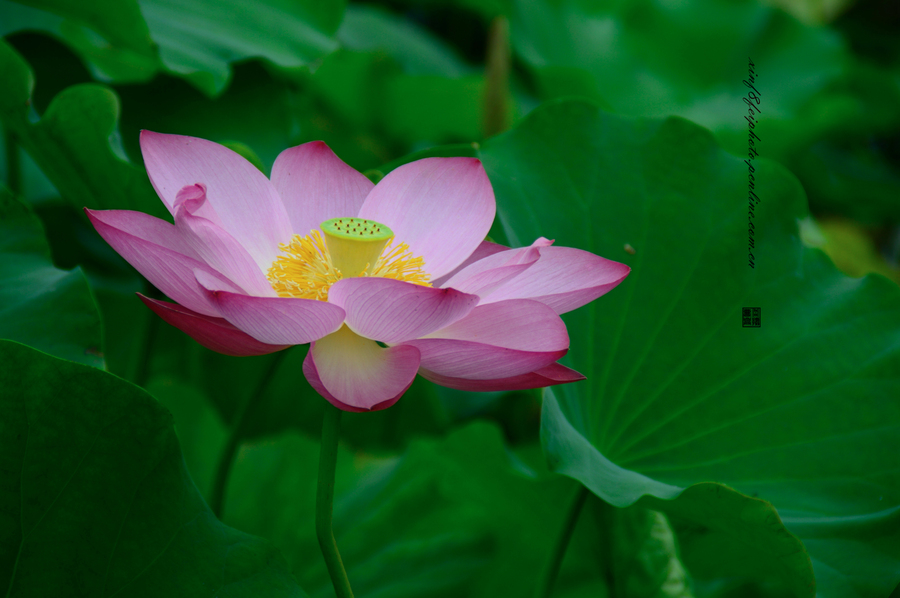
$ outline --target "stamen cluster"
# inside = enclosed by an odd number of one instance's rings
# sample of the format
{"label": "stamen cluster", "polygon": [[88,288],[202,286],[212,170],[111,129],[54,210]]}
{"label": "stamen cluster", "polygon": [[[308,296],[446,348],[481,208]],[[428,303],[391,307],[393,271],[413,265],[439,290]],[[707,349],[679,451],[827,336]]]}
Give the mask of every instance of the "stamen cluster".
{"label": "stamen cluster", "polygon": [[345,277],[371,276],[394,279],[430,287],[430,276],[424,269],[424,258],[413,256],[407,244],[401,243],[394,247],[392,238],[369,273],[369,264],[360,272],[345,274],[335,266],[328,251],[327,242],[320,231],[314,229],[308,236],[294,235],[289,243],[278,245],[283,254],[276,259],[266,275],[270,283],[280,297],[312,299],[327,301],[330,286]]}

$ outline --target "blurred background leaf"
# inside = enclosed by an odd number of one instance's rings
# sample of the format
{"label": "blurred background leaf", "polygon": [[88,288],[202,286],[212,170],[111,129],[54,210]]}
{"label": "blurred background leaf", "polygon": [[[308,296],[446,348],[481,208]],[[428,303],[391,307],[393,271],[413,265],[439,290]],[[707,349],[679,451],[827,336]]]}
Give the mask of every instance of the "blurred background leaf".
{"label": "blurred background leaf", "polygon": [[4,17],[0,22],[0,33],[6,35],[24,30],[38,30],[54,36],[68,45],[84,59],[94,76],[101,80],[145,81],[152,77],[157,67],[156,51],[137,0],[101,0],[97,2],[77,2],[69,0],[25,0],[15,3],[9,0],[1,0],[0,9]]}
{"label": "blurred background leaf", "polygon": [[231,62],[260,56],[280,66],[295,67],[313,62],[336,48],[335,33],[342,19],[344,3],[338,0],[328,2],[272,0],[250,4],[237,1],[194,0],[175,2],[168,0],[112,0],[97,2],[71,2],[67,0],[21,0],[21,6],[2,0],[3,22],[0,31],[4,35],[24,30],[40,30],[57,37],[78,53],[99,80],[122,83],[148,81],[159,69],[184,78],[209,96],[215,96],[222,92],[229,82]]}
{"label": "blurred background leaf", "polygon": [[182,76],[209,95],[218,95],[227,84],[230,73],[229,65],[234,61],[253,57],[262,57],[280,66],[295,67],[313,62],[336,48],[334,36],[342,18],[345,3],[340,0],[267,0],[250,4],[236,0],[140,0],[140,5],[154,40],[159,46],[160,60],[169,72]]}

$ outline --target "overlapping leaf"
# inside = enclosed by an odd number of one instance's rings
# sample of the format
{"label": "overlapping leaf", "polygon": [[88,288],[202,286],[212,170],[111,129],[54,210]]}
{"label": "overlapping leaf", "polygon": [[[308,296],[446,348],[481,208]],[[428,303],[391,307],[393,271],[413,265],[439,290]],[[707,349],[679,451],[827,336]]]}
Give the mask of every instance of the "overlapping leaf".
{"label": "overlapping leaf", "polygon": [[8,587],[6,596],[260,596],[306,596],[287,571],[283,558],[266,542],[223,525],[210,512],[187,473],[173,429],[171,415],[146,393],[114,376],[86,366],[63,361],[10,341],[0,341],[0,401],[4,415],[0,422],[2,442],[0,476],[0,587]]}
{"label": "overlapping leaf", "polygon": [[[886,596],[900,580],[900,433],[898,362],[900,358],[900,292],[880,276],[854,280],[841,275],[820,252],[801,246],[796,222],[806,214],[802,189],[786,171],[770,163],[755,163],[755,216],[748,217],[748,165],[718,148],[707,131],[680,119],[638,121],[608,115],[588,103],[560,101],[534,112],[520,127],[485,144],[479,152],[494,185],[505,232],[516,245],[542,235],[630,264],[633,272],[617,290],[569,316],[572,365],[588,374],[588,381],[545,394],[543,441],[553,468],[577,478],[609,502],[623,507],[647,495],[676,502],[655,501],[654,508],[672,508],[732,542],[727,554],[743,541],[746,554],[764,555],[795,595],[813,595],[807,559],[791,532],[803,541],[816,574],[818,596]],[[743,307],[761,307],[762,328],[742,328]],[[748,267],[748,218],[755,228],[755,268]]]}
{"label": "overlapping leaf", "polygon": [[[233,76],[227,90],[215,98],[209,98],[183,81],[170,77],[160,77],[145,86],[123,86],[117,90],[123,105],[128,108],[122,115],[120,126],[123,144],[132,156],[140,155],[139,132],[143,129],[159,132],[193,136],[220,142],[236,141],[247,145],[260,157],[267,175],[279,153],[294,144],[298,126],[291,108],[291,95],[287,87],[273,79],[260,63],[252,62],[235,66]],[[160,98],[165,98],[165,110],[160,110]]]}
{"label": "overlapping leaf", "polygon": [[292,0],[267,0],[263,2],[246,3],[239,0],[139,0],[153,40],[159,45],[160,59],[168,70],[186,77],[199,88],[212,96],[221,92],[230,78],[230,62],[253,57],[262,57],[280,66],[293,67],[305,65],[336,49],[335,33],[342,19],[344,7],[342,1]]}
{"label": "overlapping leaf", "polygon": [[[356,596],[494,596],[503,591],[527,595],[538,578],[565,514],[565,504],[575,484],[540,467],[531,468],[540,448],[512,458],[494,426],[474,423],[442,440],[415,441],[400,457],[381,457],[342,449],[339,459],[335,508],[335,531]],[[314,507],[317,441],[289,432],[247,443],[237,456],[225,503],[224,519],[232,525],[272,540],[287,556],[293,572],[313,596],[329,596],[330,584],[318,551],[313,520],[303,514]],[[185,458],[197,483],[207,486],[217,462],[213,447],[222,446],[222,425],[201,396],[184,384],[158,377],[148,387],[173,409],[180,440],[186,447]],[[607,524],[585,515],[586,524],[578,529],[557,586],[559,596],[574,598],[605,592],[599,531]],[[658,555],[657,540],[647,537],[648,547],[633,547],[619,563],[618,579],[623,583],[641,582],[644,588],[660,578],[658,571],[639,568],[647,549]],[[638,534],[627,536],[627,542],[642,542]]]}
{"label": "overlapping leaf", "polygon": [[762,115],[773,118],[796,116],[800,107],[841,72],[844,50],[836,33],[803,25],[779,11],[756,1],[695,0],[668,5],[650,1],[589,3],[572,0],[554,2],[521,0],[513,4],[511,18],[513,44],[519,55],[533,68],[539,78],[546,74],[559,78],[590,76],[594,94],[610,102],[617,112],[632,115],[659,116],[678,114],[716,130],[747,128],[737,110],[748,89],[742,81],[748,78],[748,60],[753,60],[764,105]]}
{"label": "overlapping leaf", "polygon": [[105,366],[101,348],[101,330],[100,315],[84,274],[79,268],[67,272],[54,267],[40,221],[26,206],[14,198],[8,190],[0,186],[0,338],[15,340],[63,358],[98,367]]}
{"label": "overlapping leaf", "polygon": [[21,0],[15,3],[5,0],[0,3],[0,36],[20,31],[35,30],[53,35],[61,39],[83,58],[96,77],[102,80],[125,82],[145,81],[152,77],[158,68],[158,61],[148,29],[137,0],[102,0],[98,2],[84,2],[68,0]]}
{"label": "overlapping leaf", "polygon": [[152,188],[143,170],[127,162],[111,141],[115,130],[119,107],[118,99],[112,91],[100,85],[86,84],[69,87],[54,98],[46,112],[38,122],[31,122],[30,99],[34,82],[29,66],[5,41],[0,40],[0,79],[4,84],[4,93],[0,95],[0,118],[59,191],[63,197],[79,208],[126,208],[161,215],[165,210]]}
{"label": "overlapping leaf", "polygon": [[884,67],[881,51],[877,65],[847,51],[848,44],[836,30],[802,23],[767,3],[750,0],[697,0],[668,4],[644,0],[629,2],[519,1],[509,6],[514,49],[532,71],[535,88],[543,99],[580,95],[608,102],[612,111],[633,116],[682,116],[713,130],[724,147],[736,153],[746,152],[747,124],[743,117],[743,100],[752,89],[761,97],[758,131],[765,156],[786,164],[801,179],[815,208],[875,222],[898,220],[897,196],[900,191],[900,171],[882,156],[898,128],[897,101],[900,96],[896,68]]}
{"label": "overlapping leaf", "polygon": [[[496,428],[482,423],[454,431],[446,439],[416,442],[400,457],[382,458],[344,452],[339,457],[335,509],[335,534],[356,596],[424,597],[530,595],[566,514],[564,506],[574,484],[562,478],[528,470],[516,472]],[[223,518],[230,523],[273,540],[292,562],[292,570],[313,596],[328,596],[330,584],[317,551],[313,521],[301,515],[306,505],[313,505],[316,443],[287,435],[244,449],[236,463]],[[560,586],[560,596],[582,596],[604,590],[603,572],[595,555],[586,550],[573,550]],[[581,536],[578,546],[596,538],[596,533]]]}
{"label": "overlapping leaf", "polygon": [[117,82],[147,81],[161,68],[186,79],[210,96],[217,95],[224,90],[231,76],[231,64],[237,60],[260,57],[286,68],[307,65],[337,48],[335,34],[343,15],[343,2],[269,0],[249,4],[237,1],[112,0],[101,2],[74,2],[66,0],[21,0],[22,7],[5,1],[0,6],[3,16],[0,34],[38,29],[59,37],[83,57],[99,79]]}

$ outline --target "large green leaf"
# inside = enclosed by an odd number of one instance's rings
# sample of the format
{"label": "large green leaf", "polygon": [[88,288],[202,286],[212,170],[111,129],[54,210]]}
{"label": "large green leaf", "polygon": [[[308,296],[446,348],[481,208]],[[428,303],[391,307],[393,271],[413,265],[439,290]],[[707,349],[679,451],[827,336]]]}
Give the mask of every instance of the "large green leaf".
{"label": "large green leaf", "polygon": [[[570,364],[586,373],[589,380],[546,393],[542,437],[552,467],[579,480],[611,504],[625,506],[647,495],[655,508],[668,510],[707,530],[719,553],[759,564],[752,575],[773,572],[799,595],[812,595],[810,558],[821,597],[887,596],[900,579],[900,417],[898,363],[900,356],[900,291],[878,275],[854,281],[839,273],[819,251],[801,246],[796,222],[807,214],[802,190],[792,176],[773,163],[755,162],[755,269],[748,266],[748,165],[718,148],[708,132],[682,119],[636,120],[608,115],[587,102],[554,102],[532,113],[517,129],[486,142],[479,152],[493,183],[506,235],[519,246],[541,235],[632,265],[632,272],[619,289],[566,317],[571,337]],[[761,307],[761,328],[742,328],[742,307]]]}
{"label": "large green leaf", "polygon": [[227,440],[227,431],[221,419],[209,402],[198,390],[170,376],[158,375],[149,380],[145,389],[172,413],[177,434],[186,465],[195,484],[208,503],[211,501],[211,492],[219,456]]}
{"label": "large green leaf", "polygon": [[137,0],[102,0],[89,2],[68,0],[18,0],[14,3],[4,0],[0,0],[0,35],[21,31],[41,31],[58,37],[82,57],[96,78],[121,82],[131,82],[147,80],[157,71],[159,62]]}
{"label": "large green leaf", "polygon": [[65,271],[54,267],[40,221],[26,206],[14,198],[4,187],[0,186],[0,338],[16,340],[60,357],[98,367],[105,366],[101,350],[101,328],[100,315],[86,279],[80,269]]}
{"label": "large green leaf", "polygon": [[153,190],[143,169],[129,163],[118,145],[110,142],[114,136],[119,109],[118,99],[112,91],[100,85],[85,84],[69,87],[56,96],[39,122],[31,122],[30,99],[34,83],[32,74],[26,62],[4,41],[0,40],[0,79],[3,83],[4,93],[0,95],[0,118],[55,186],[63,197],[79,208],[128,208],[160,216],[166,211]]}
{"label": "large green leaf", "polygon": [[223,525],[210,512],[187,473],[172,426],[172,416],[145,392],[105,372],[57,359],[15,343],[2,341],[0,345],[0,401],[2,405],[0,487],[0,587],[7,587],[7,596],[281,596],[306,596],[287,571],[283,558],[266,542]]}
{"label": "large green leaf", "polygon": [[748,58],[754,62],[763,118],[791,118],[807,101],[840,73],[846,56],[840,39],[834,32],[805,26],[780,11],[753,0],[695,0],[668,4],[644,0],[629,2],[537,1],[517,0],[511,14],[512,39],[515,50],[535,72],[536,77],[551,76],[581,78],[584,72],[593,80],[593,93],[608,101],[619,113],[648,116],[682,115],[713,129],[747,129],[741,114],[742,98],[749,89],[741,82],[748,78]]}
{"label": "large green leaf", "polygon": [[140,8],[136,0],[94,0],[90,2],[83,2],[72,0],[15,0],[19,3],[48,11],[66,18],[86,24],[105,37],[107,42],[137,52],[150,54],[152,45],[147,27],[142,18]]}
{"label": "large green leaf", "polygon": [[334,50],[338,46],[334,36],[342,19],[345,3],[341,0],[271,0],[249,3],[238,0],[138,0],[154,41],[159,45],[160,58],[169,71],[186,77],[206,93],[213,95],[223,90],[230,76],[230,62],[255,57],[262,57],[280,66],[291,67],[303,66]]}

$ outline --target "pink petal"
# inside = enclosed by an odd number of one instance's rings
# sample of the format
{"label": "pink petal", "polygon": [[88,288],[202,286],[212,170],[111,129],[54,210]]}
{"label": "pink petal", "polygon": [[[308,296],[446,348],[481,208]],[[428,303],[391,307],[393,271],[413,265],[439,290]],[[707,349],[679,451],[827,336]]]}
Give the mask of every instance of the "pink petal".
{"label": "pink petal", "polygon": [[576,371],[554,362],[544,367],[522,375],[502,379],[480,380],[473,380],[462,378],[454,378],[440,375],[420,367],[419,373],[422,377],[439,385],[460,390],[479,392],[508,391],[538,388],[579,381],[585,379],[583,375]]}
{"label": "pink petal", "polygon": [[268,354],[287,348],[289,345],[272,345],[261,343],[233,326],[224,319],[202,315],[176,304],[160,301],[146,297],[138,293],[139,298],[152,310],[166,322],[186,333],[203,346],[220,353],[233,356],[247,356]]}
{"label": "pink petal", "polygon": [[333,405],[345,411],[352,412],[362,412],[383,410],[393,405],[408,389],[408,387],[404,389],[396,396],[391,399],[375,405],[370,409],[354,407],[341,402],[328,392],[321,381],[312,358],[310,349],[303,363],[303,373],[314,390]]}
{"label": "pink petal", "polygon": [[158,194],[173,214],[177,192],[186,186],[201,183],[206,186],[208,201],[194,214],[213,222],[228,231],[248,252],[261,269],[267,269],[279,252],[278,245],[289,241],[292,233],[286,211],[274,187],[260,171],[241,156],[224,146],[199,138],[142,131],[140,141],[145,164],[151,181]]}
{"label": "pink petal", "polygon": [[472,158],[428,158],[400,166],[378,183],[366,199],[358,217],[375,220],[389,226],[395,234],[395,244],[401,242],[408,244],[414,256],[423,256],[426,271],[435,279],[451,271],[471,255],[484,239],[493,221],[496,208],[492,187],[480,161]]}
{"label": "pink petal", "polygon": [[392,279],[363,277],[344,279],[337,282],[329,289],[329,302],[341,306],[346,312],[346,324],[356,333],[366,338],[387,343],[396,343],[420,337],[451,324],[468,314],[478,302],[478,296],[463,293],[453,289],[437,289]]}
{"label": "pink petal", "polygon": [[208,278],[201,272],[197,272],[197,281],[207,292],[208,297],[225,319],[260,342],[275,345],[292,345],[309,343],[325,336],[339,329],[344,319],[344,309],[326,302],[308,299],[273,297],[257,297],[231,292],[217,288],[216,281]]}
{"label": "pink petal", "polygon": [[211,221],[196,215],[206,203],[206,192],[204,184],[198,184],[185,187],[177,194],[174,210],[175,226],[182,238],[201,259],[235,283],[248,294],[259,296],[277,296],[263,272],[245,249],[227,232]]}
{"label": "pink petal", "polygon": [[509,281],[482,300],[484,304],[516,298],[530,298],[550,306],[556,313],[561,314],[577,308],[603,295],[623,281],[631,270],[627,265],[612,261],[579,249],[564,247],[541,247],[539,260],[526,271]]}
{"label": "pink petal", "polygon": [[191,257],[193,250],[180,236],[173,225],[138,212],[118,211],[94,211],[86,209],[86,213],[100,236],[158,289],[173,300],[191,310],[204,315],[215,316],[220,315],[214,304],[210,302],[205,290],[198,285],[194,272],[201,271],[221,289],[236,292],[240,289],[197,257]]}
{"label": "pink petal", "polygon": [[564,356],[568,350],[569,339],[564,323],[548,306],[526,299],[477,306],[468,316],[426,337],[403,343],[418,348],[421,354],[421,367],[444,377],[483,380],[515,377],[544,367]]}
{"label": "pink petal", "polygon": [[199,260],[201,259],[188,242],[183,239],[181,235],[171,223],[141,212],[125,210],[92,210],[84,208],[85,213],[93,223],[100,221],[107,227],[118,230],[144,240],[170,249],[185,256]]}
{"label": "pink petal", "polygon": [[294,233],[304,235],[315,229],[325,220],[341,217],[355,217],[374,184],[365,176],[346,164],[322,141],[314,141],[282,151],[273,165],[271,180],[282,199]]}
{"label": "pink petal", "polygon": [[432,286],[439,288],[445,286],[444,283],[463,269],[476,262],[489,256],[502,251],[508,250],[509,247],[488,241],[482,241],[472,254],[461,264],[448,273],[438,278],[432,278],[431,282]]}
{"label": "pink petal", "polygon": [[447,280],[442,286],[446,288],[453,288],[468,293],[476,294],[483,299],[510,280],[525,271],[540,258],[539,247],[548,246],[553,242],[541,237],[532,246],[522,248],[501,250],[471,264]]}
{"label": "pink petal", "polygon": [[536,352],[509,349],[476,342],[445,339],[420,339],[406,343],[401,346],[414,346],[420,350],[422,368],[447,377],[480,380],[515,377],[545,366],[565,355],[567,350]]}
{"label": "pink petal", "polygon": [[419,352],[413,347],[403,345],[387,348],[383,348],[373,341],[360,337],[344,326],[337,332],[313,343],[303,366],[304,373],[315,390],[335,406],[348,411],[365,411],[383,409],[390,406],[397,401],[413,382],[419,365]]}

